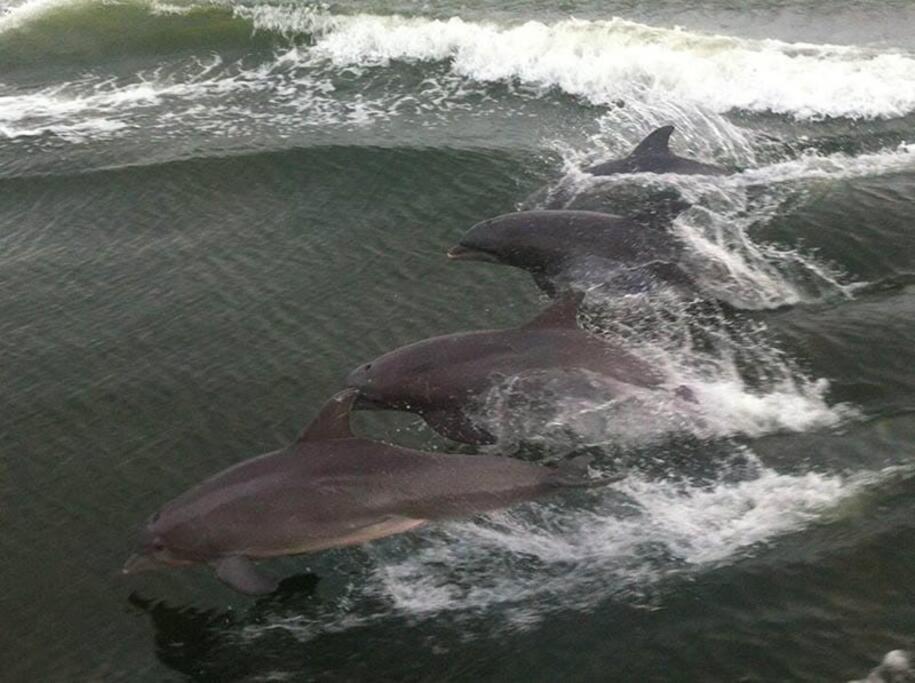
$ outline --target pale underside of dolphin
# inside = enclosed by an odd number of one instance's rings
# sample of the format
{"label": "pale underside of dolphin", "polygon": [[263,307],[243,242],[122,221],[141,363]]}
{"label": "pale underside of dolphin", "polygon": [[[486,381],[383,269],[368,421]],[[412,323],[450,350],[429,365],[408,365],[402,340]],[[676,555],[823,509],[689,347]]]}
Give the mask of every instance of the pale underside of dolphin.
{"label": "pale underside of dolphin", "polygon": [[600,379],[608,401],[643,394],[646,389],[658,389],[664,376],[648,363],[620,346],[611,344],[577,327],[577,313],[582,294],[567,292],[536,318],[519,328],[459,333],[423,340],[395,350],[357,368],[347,378],[347,385],[358,389],[361,397],[356,407],[408,411],[419,415],[436,431],[451,439],[468,443],[491,443],[495,440],[482,425],[468,416],[488,391],[506,379],[545,376],[547,371],[570,373],[580,372],[583,383],[592,388],[595,376]]}
{"label": "pale underside of dolphin", "polygon": [[726,175],[729,171],[717,165],[702,162],[673,154],[669,146],[669,140],[675,126],[668,125],[657,129],[644,138],[628,156],[620,159],[608,161],[588,168],[586,172],[598,176],[632,173],[645,173],[693,175]]}
{"label": "pale underside of dolphin", "polygon": [[242,593],[259,594],[274,591],[278,582],[260,572],[251,560],[277,556],[292,555],[357,544],[408,531],[430,521],[474,515],[539,497],[564,487],[590,487],[610,480],[591,480],[582,461],[570,461],[556,469],[504,457],[480,455],[471,456],[420,452],[355,437],[348,422],[357,392],[349,389],[332,398],[294,444],[287,448],[242,462],[212,477],[163,506],[142,531],[139,552],[126,562],[123,573],[133,573],[147,569],[203,563],[211,566],[222,581]]}

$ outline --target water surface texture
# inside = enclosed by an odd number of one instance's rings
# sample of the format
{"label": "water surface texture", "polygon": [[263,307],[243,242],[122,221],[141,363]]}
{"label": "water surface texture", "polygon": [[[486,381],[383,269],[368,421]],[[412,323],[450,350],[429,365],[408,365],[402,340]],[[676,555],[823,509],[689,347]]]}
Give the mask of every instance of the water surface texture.
{"label": "water surface texture", "polygon": [[[863,676],[890,650],[912,646],[915,622],[915,4],[848,0],[473,2],[358,1],[325,5],[248,2],[0,0],[0,492],[0,678],[11,681],[515,680],[520,681],[842,681]],[[598,470],[626,475],[608,489],[573,492],[476,519],[437,525],[369,545],[271,562],[270,569],[293,578],[275,595],[258,601],[233,594],[202,568],[120,577],[140,524],[161,504],[224,466],[288,443],[356,365],[404,343],[437,334],[520,324],[546,304],[525,273],[486,264],[448,263],[444,254],[474,222],[516,209],[594,202],[611,209],[674,191],[691,205],[670,227],[686,244],[685,266],[715,307],[662,295],[590,296],[585,325],[657,365],[672,385],[689,384],[699,407],[565,395],[561,381],[543,396],[508,378],[479,406],[501,443],[485,450],[548,462],[585,450]],[[731,175],[590,177],[579,169],[627,152],[652,129],[670,122],[675,152],[732,169]],[[431,450],[462,450],[406,415],[358,414],[354,424],[365,435]]]}

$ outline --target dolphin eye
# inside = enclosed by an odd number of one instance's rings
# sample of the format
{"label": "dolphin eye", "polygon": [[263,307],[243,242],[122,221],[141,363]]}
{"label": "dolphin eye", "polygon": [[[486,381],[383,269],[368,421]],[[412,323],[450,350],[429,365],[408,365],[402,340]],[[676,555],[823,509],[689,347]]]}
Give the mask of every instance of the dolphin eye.
{"label": "dolphin eye", "polygon": [[371,369],[373,364],[371,363],[367,363],[365,366],[365,370],[369,370]]}
{"label": "dolphin eye", "polygon": [[157,541],[153,543],[153,550],[157,552],[161,552],[161,551],[165,550],[165,545],[161,541]]}

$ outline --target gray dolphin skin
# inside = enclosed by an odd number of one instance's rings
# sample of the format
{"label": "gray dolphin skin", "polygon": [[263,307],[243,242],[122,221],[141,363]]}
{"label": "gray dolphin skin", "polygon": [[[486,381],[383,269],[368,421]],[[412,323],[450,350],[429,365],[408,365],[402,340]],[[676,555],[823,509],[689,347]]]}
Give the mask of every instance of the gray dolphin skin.
{"label": "gray dolphin skin", "polygon": [[277,581],[260,573],[251,559],[300,554],[365,542],[406,531],[430,521],[477,514],[533,499],[565,487],[587,487],[607,484],[611,479],[589,479],[586,464],[577,459],[554,469],[500,456],[438,454],[411,450],[356,437],[350,429],[349,416],[358,392],[349,389],[334,396],[296,442],[287,448],[242,462],[212,477],[163,506],[141,532],[139,552],[128,560],[122,572],[129,574],[148,569],[204,563],[213,567],[219,579],[238,591],[252,595],[275,591]]}
{"label": "gray dolphin skin", "polygon": [[610,278],[619,278],[624,289],[640,289],[647,281],[658,280],[692,291],[693,285],[689,277],[676,265],[682,250],[682,244],[670,232],[648,228],[633,219],[598,212],[574,210],[538,210],[512,213],[485,220],[473,226],[448,253],[449,259],[484,261],[521,268],[530,272],[538,286],[552,297],[562,286],[573,285],[578,278],[588,273]]}
{"label": "gray dolphin skin", "polygon": [[674,126],[668,125],[651,132],[627,157],[602,163],[585,170],[592,175],[601,176],[630,173],[666,173],[686,175],[727,175],[729,171],[719,166],[674,155],[669,148],[669,139],[674,130]]}
{"label": "gray dolphin skin", "polygon": [[649,364],[625,350],[597,338],[577,326],[577,311],[582,294],[566,292],[534,320],[519,328],[458,333],[426,339],[397,349],[355,369],[345,383],[361,392],[356,408],[402,410],[418,414],[437,432],[456,441],[479,444],[494,443],[494,437],[467,417],[467,410],[498,382],[507,378],[531,376],[548,371],[594,373],[605,386],[608,400],[633,395],[642,389],[658,387],[664,378]]}

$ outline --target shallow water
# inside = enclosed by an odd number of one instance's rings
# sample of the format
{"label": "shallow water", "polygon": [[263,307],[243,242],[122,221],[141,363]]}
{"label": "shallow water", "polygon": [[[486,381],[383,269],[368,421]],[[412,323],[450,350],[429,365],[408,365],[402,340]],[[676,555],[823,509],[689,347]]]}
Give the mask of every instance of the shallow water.
{"label": "shallow water", "polygon": [[[0,14],[0,315],[3,364],[0,530],[3,678],[17,680],[472,680],[819,681],[861,678],[891,649],[910,647],[915,621],[912,589],[915,410],[915,12],[910,2],[722,2],[534,2],[282,4],[29,0]],[[489,408],[510,407],[492,451],[549,461],[582,449],[596,455],[596,469],[627,474],[609,489],[576,493],[355,548],[277,561],[270,568],[295,577],[279,595],[256,601],[234,595],[201,569],[122,578],[118,573],[142,521],[162,503],[222,467],[289,442],[355,365],[396,346],[435,334],[520,324],[545,304],[525,273],[484,264],[449,264],[443,254],[474,222],[521,207],[599,203],[609,210],[674,190],[693,205],[671,227],[687,246],[687,270],[724,307],[700,308],[672,296],[588,296],[588,328],[658,365],[672,385],[691,385],[701,408],[685,414],[676,403],[615,404],[596,396],[533,401],[510,383],[488,397]],[[736,171],[721,177],[633,175],[595,180],[579,169],[624,153],[656,126],[675,123],[674,150]],[[357,414],[359,433],[428,449],[459,449],[406,415]]]}

